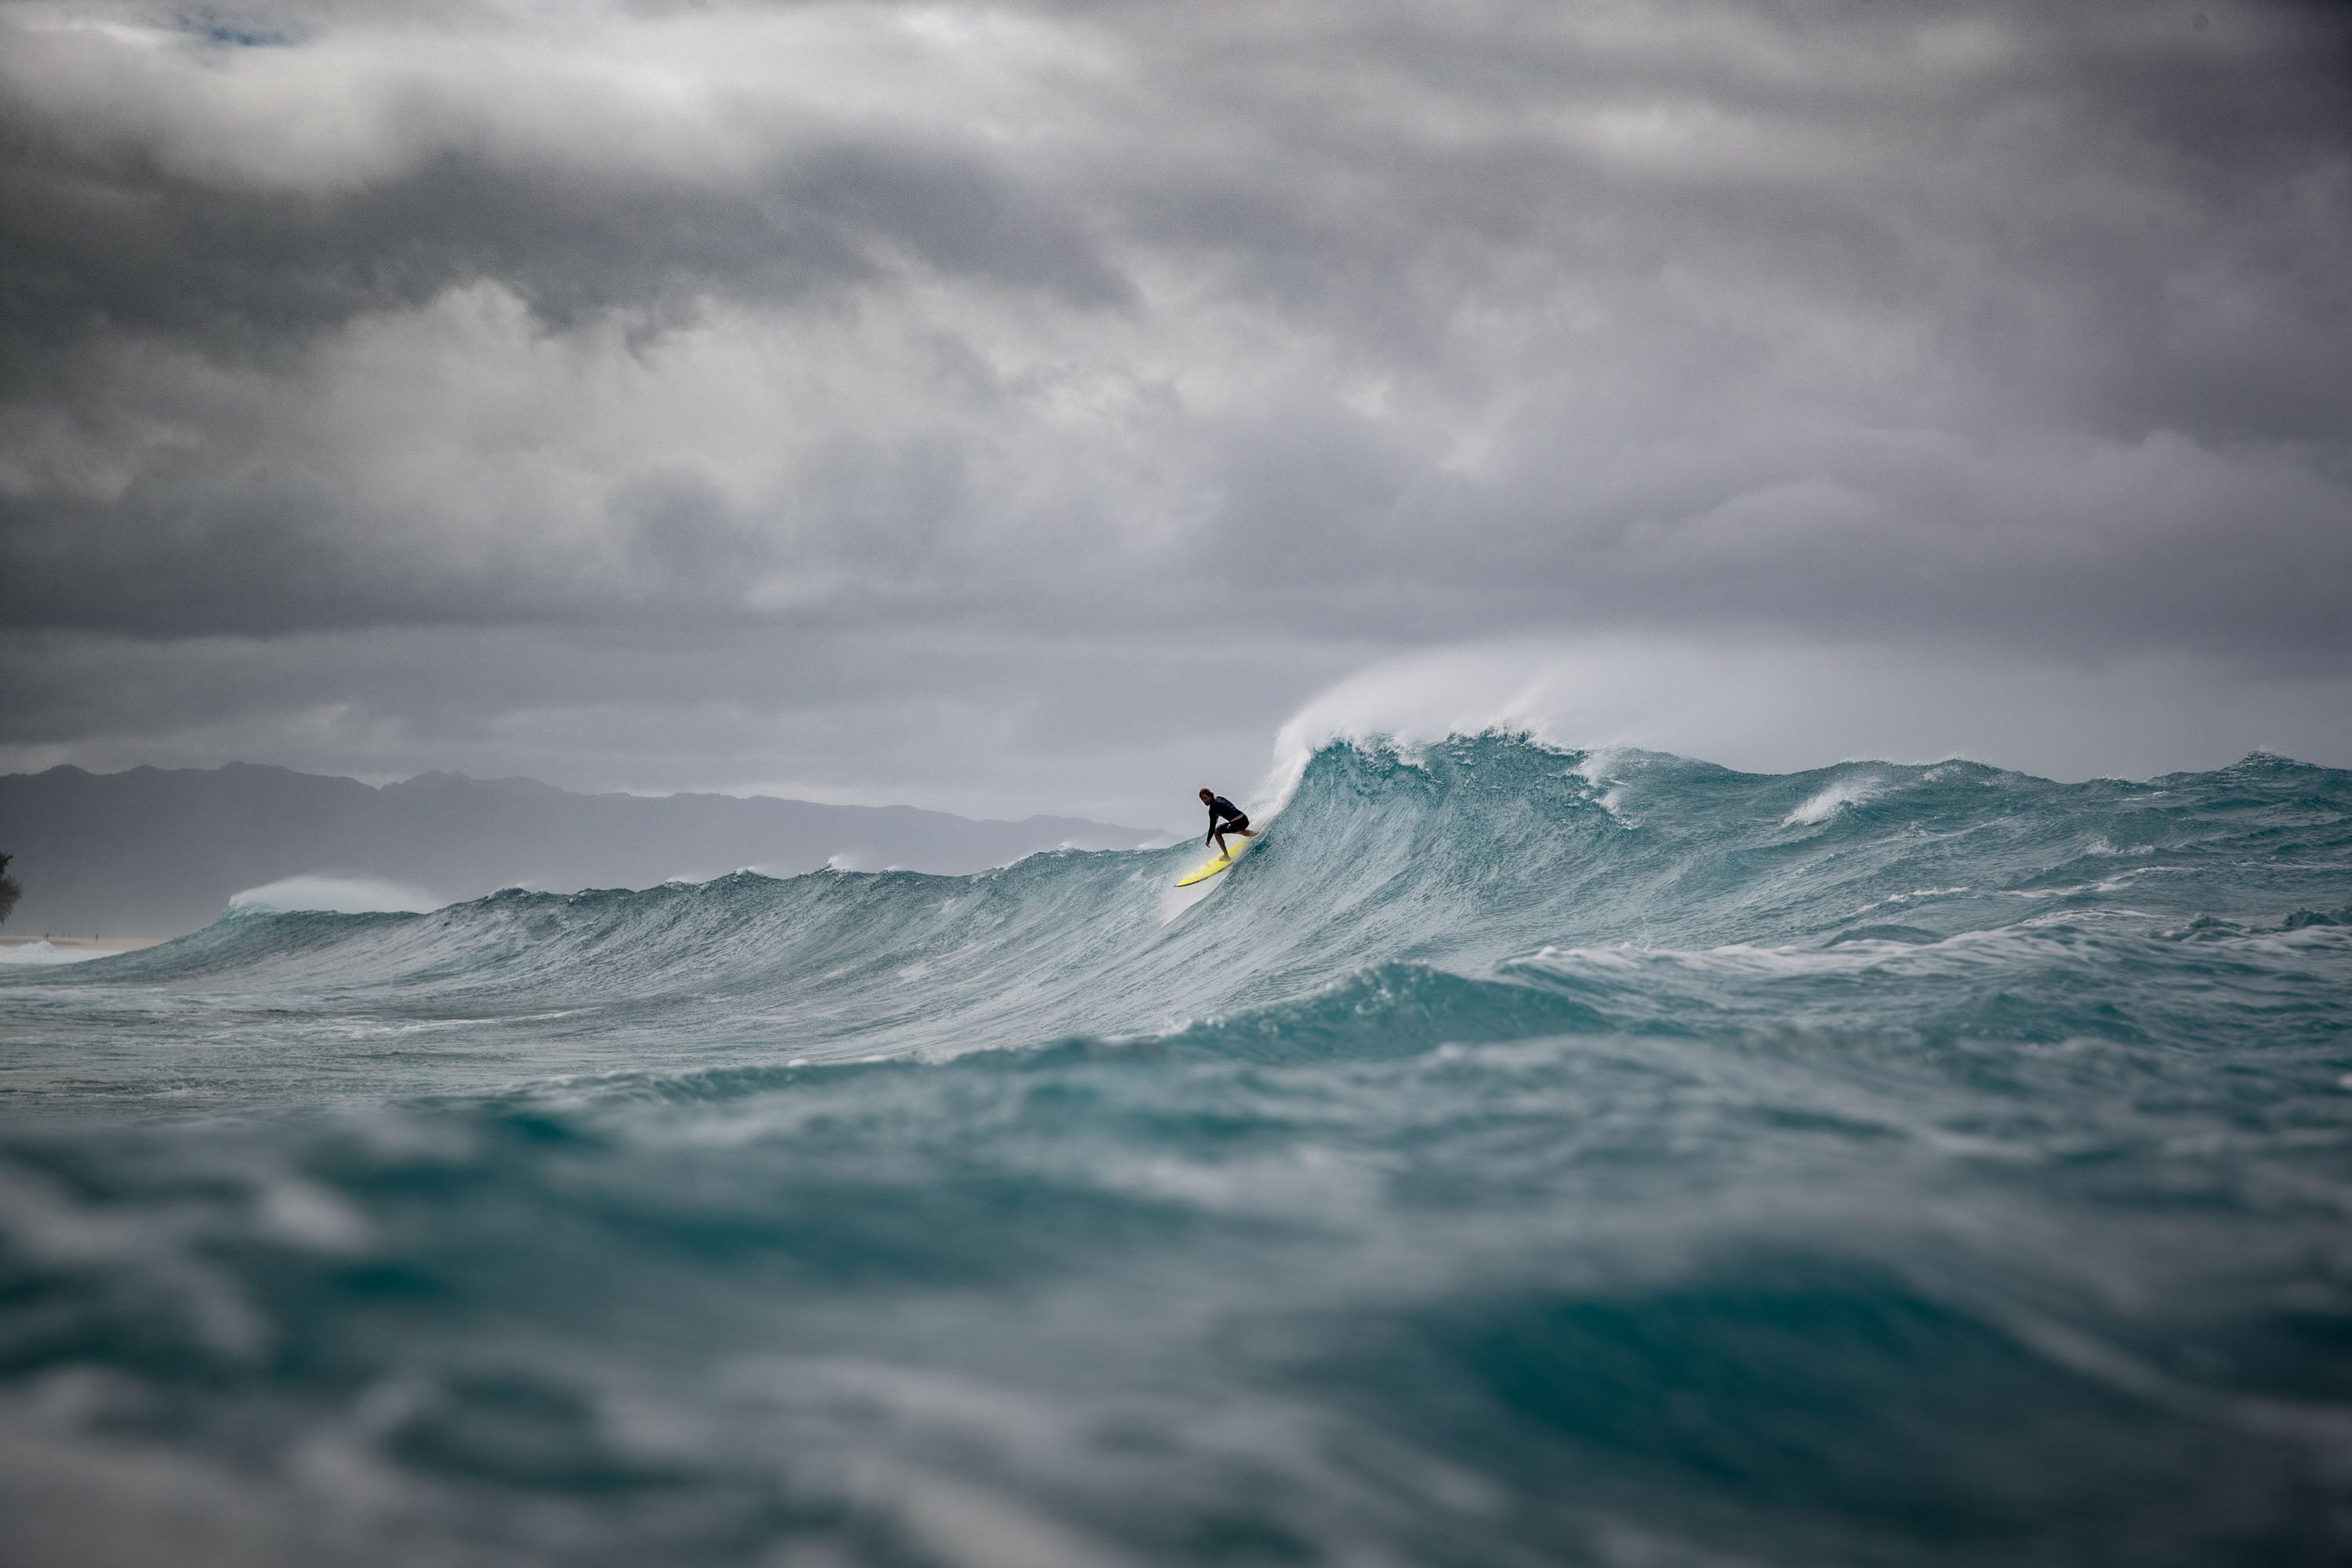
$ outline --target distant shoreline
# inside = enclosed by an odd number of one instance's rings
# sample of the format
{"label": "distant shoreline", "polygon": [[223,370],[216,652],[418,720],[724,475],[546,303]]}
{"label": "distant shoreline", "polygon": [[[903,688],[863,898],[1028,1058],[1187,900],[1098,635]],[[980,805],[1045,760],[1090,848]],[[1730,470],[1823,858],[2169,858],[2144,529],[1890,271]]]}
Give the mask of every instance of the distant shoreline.
{"label": "distant shoreline", "polygon": [[157,945],[169,938],[139,936],[122,937],[75,936],[47,934],[0,933],[0,946],[10,947],[28,945],[46,942],[55,948],[115,952],[139,950]]}

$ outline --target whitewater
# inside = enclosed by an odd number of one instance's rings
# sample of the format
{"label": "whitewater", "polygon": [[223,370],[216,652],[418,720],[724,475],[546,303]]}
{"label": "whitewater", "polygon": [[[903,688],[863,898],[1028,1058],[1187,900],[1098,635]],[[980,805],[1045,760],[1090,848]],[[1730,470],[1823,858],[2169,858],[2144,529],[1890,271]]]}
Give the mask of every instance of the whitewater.
{"label": "whitewater", "polygon": [[1201,849],[1048,853],[976,877],[832,872],[558,896],[515,891],[424,913],[231,912],[193,936],[119,957],[0,969],[0,1556],[12,1563],[713,1563],[1048,1568],[1082,1564],[2314,1564],[2352,1559],[2352,774],[2261,754],[2218,772],[2063,784],[1965,763],[1752,775],[1660,753],[1576,752],[1495,733],[1408,748],[1371,740],[1314,750],[1254,851],[1197,897],[1170,888]]}

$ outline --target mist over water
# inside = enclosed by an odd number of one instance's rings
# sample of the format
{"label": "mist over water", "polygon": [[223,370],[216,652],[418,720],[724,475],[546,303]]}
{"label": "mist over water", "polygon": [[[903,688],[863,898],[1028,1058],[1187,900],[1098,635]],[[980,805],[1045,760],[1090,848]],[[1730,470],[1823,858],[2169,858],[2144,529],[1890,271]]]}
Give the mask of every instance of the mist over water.
{"label": "mist over water", "polygon": [[0,1543],[11,1562],[951,1564],[2338,1563],[2352,1542],[2352,774],[2260,755],[2220,772],[2065,785],[1965,763],[1746,774],[1654,752],[1570,752],[1496,734],[1422,747],[1325,745],[1251,854],[1192,902],[1170,894],[1200,849],[1045,854],[973,878],[833,872],[565,896],[512,893],[420,914],[237,911],[163,948],[0,977]]}

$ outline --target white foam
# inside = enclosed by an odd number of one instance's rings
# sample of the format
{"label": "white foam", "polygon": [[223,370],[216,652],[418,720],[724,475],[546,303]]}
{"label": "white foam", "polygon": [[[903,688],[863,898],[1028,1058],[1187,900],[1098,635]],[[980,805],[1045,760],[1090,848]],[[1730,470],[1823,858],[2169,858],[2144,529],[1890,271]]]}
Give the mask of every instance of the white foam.
{"label": "white foam", "polygon": [[1627,787],[1622,782],[1610,775],[1608,770],[1622,753],[1619,749],[1606,748],[1587,752],[1569,772],[1585,783],[1594,804],[1622,826],[1630,828],[1639,825],[1622,810]]}
{"label": "white foam", "polygon": [[1161,887],[1159,897],[1159,917],[1160,924],[1165,925],[1171,922],[1186,911],[1218,890],[1220,884],[1216,879],[1208,879],[1184,887],[1174,886],[1171,882]]}
{"label": "white foam", "polygon": [[0,964],[48,965],[77,963],[110,955],[108,950],[94,948],[58,948],[47,940],[35,942],[0,946]]}
{"label": "white foam", "polygon": [[1905,904],[1915,900],[1948,897],[1969,892],[1972,889],[1965,884],[1937,889],[1921,889],[1892,894],[1865,905],[1853,912],[1856,917],[1890,904]]}
{"label": "white foam", "polygon": [[273,1239],[310,1251],[328,1254],[359,1251],[369,1239],[369,1227],[359,1213],[324,1187],[289,1178],[268,1183],[256,1194],[255,1219],[257,1229]]}
{"label": "white foam", "polygon": [[271,912],[425,912],[440,907],[440,901],[419,888],[371,877],[309,874],[288,878],[236,894],[229,901],[230,910]]}
{"label": "white foam", "polygon": [[1884,793],[1887,782],[1882,777],[1864,775],[1839,779],[1798,806],[1783,818],[1782,826],[1809,826],[1823,822],[1839,811],[1852,805],[1862,804]]}
{"label": "white foam", "polygon": [[2095,836],[2081,851],[2085,857],[2123,857],[2145,855],[2154,853],[2156,848],[2152,843],[2123,847],[2118,847],[2104,836]]}

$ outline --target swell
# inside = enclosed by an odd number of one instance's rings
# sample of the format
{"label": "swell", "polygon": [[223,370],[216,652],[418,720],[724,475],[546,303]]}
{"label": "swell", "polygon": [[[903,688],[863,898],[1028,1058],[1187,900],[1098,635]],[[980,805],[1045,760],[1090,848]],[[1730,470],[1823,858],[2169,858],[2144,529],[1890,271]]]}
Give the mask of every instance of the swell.
{"label": "swell", "polygon": [[[1415,752],[1338,744],[1319,752],[1258,848],[1196,905],[1171,909],[1168,883],[1199,851],[1054,852],[971,878],[825,872],[780,881],[744,872],[707,884],[558,896],[514,891],[421,915],[233,914],[180,942],[69,970],[8,977],[16,987],[204,994],[227,1006],[266,995],[277,1009],[509,1024],[553,1034],[646,1028],[808,1054],[937,1057],[1067,1038],[1350,1037],[1483,1038],[1607,1028],[1755,1027],[1753,994],[1835,1028],[1897,992],[1927,999],[1926,1030],[2169,1037],[2197,1027],[2200,976],[2220,965],[2251,984],[2336,963],[2352,826],[2352,774],[2260,756],[2213,773],[2065,785],[1970,764],[1854,764],[1787,776],[1748,775],[1656,753],[1567,753],[1492,734]],[[2173,974],[2178,984],[2122,1010],[2099,982],[2116,964]],[[2002,1018],[1996,971],[2017,964],[2043,977],[2036,1007]],[[2280,964],[2263,945],[2293,935],[2300,956]],[[2309,999],[2283,994],[2283,1023]]]}

